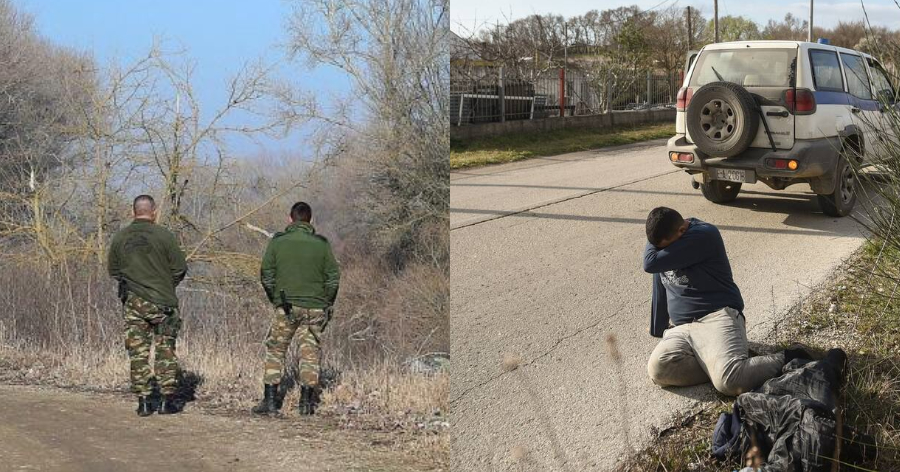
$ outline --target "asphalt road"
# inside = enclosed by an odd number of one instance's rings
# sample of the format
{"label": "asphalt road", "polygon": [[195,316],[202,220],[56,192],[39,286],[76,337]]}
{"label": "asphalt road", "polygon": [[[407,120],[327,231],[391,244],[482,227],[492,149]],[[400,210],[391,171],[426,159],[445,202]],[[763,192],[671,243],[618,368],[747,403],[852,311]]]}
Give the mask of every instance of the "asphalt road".
{"label": "asphalt road", "polygon": [[[451,174],[451,349],[454,356],[451,398],[454,433],[454,470],[493,471],[498,470],[575,471],[611,469],[628,451],[648,445],[656,429],[670,426],[674,418],[715,397],[711,385],[661,390],[646,377],[646,359],[658,341],[648,335],[651,277],[641,270],[645,217],[651,208],[664,205],[717,225],[722,232],[736,280],[744,295],[750,340],[765,344],[782,315],[863,242],[862,232],[852,220],[825,217],[805,184],[778,193],[761,184],[745,186],[737,201],[728,206],[712,205],[690,186],[690,178],[667,163],[664,140],[464,171]],[[614,334],[621,361],[615,362],[606,342]]]}
{"label": "asphalt road", "polygon": [[318,472],[372,471],[395,472],[427,469],[379,443],[391,438],[382,435],[336,429],[318,418],[299,422],[283,419],[257,419],[248,415],[228,417],[204,414],[190,407],[180,415],[136,417],[132,403],[114,396],[78,394],[56,389],[0,385],[0,471],[82,472],[237,471],[265,471],[284,470]]}

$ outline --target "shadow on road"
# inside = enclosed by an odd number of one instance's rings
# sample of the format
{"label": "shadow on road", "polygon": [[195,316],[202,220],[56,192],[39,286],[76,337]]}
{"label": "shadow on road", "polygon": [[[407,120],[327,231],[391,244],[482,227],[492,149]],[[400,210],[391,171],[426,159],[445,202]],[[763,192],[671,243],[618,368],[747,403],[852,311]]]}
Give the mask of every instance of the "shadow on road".
{"label": "shadow on road", "polygon": [[739,199],[747,195],[754,195],[770,197],[781,199],[793,199],[805,201],[815,201],[815,195],[811,193],[791,193],[774,191],[766,192],[751,190],[742,190],[739,195]]}
{"label": "shadow on road", "polygon": [[[451,183],[451,187],[474,187],[497,188],[515,188],[549,190],[570,190],[575,191],[598,192],[602,191],[616,193],[628,193],[658,195],[679,196],[689,195],[693,193],[700,194],[700,190],[694,190],[687,186],[684,192],[627,189],[623,188],[589,187],[518,184],[486,183]],[[812,202],[813,205],[818,205],[814,194],[789,193],[772,191],[773,192],[764,192],[752,190],[742,190],[737,201],[729,206],[745,206],[749,208],[756,206],[759,201],[765,201],[761,199],[752,199],[743,205],[740,203],[749,195],[772,197],[779,200],[767,200],[773,202],[771,208],[776,210],[777,201],[790,199],[805,202]]]}
{"label": "shadow on road", "polygon": [[822,216],[815,194],[802,195],[800,194],[771,194],[754,192],[755,195],[759,195],[761,197],[745,195],[751,192],[742,192],[735,201],[725,205],[729,207],[740,208],[746,209],[757,212],[774,213],[803,216],[814,214],[818,214]]}
{"label": "shadow on road", "polygon": [[451,183],[451,187],[479,187],[512,188],[534,189],[545,190],[566,190],[590,192],[599,192],[632,193],[662,195],[677,196],[687,195],[693,190],[689,188],[684,192],[655,191],[645,190],[636,190],[620,188],[594,187],[553,186],[541,185],[519,184],[459,183]]}
{"label": "shadow on road", "polygon": [[522,369],[518,368],[513,371],[514,375],[519,382],[520,387],[526,392],[531,403],[532,412],[546,438],[549,442],[555,458],[557,462],[557,469],[569,472],[582,469],[576,466],[573,470],[571,460],[567,455],[558,434],[545,410],[544,405],[534,386],[526,376]]}
{"label": "shadow on road", "polygon": [[711,383],[703,383],[705,384],[683,387],[675,387],[671,386],[663,387],[659,387],[663,390],[692,400],[706,402],[714,400],[716,398],[717,394]]}
{"label": "shadow on road", "polygon": [[[846,236],[858,232],[851,228],[835,228],[832,218],[824,217],[820,215],[809,215],[807,210],[805,215],[790,214],[785,221],[786,226],[805,229],[786,228],[782,229],[765,228],[720,224],[715,224],[720,230],[735,231],[751,233],[805,235],[815,236],[830,235]],[[501,217],[530,218],[570,221],[581,221],[603,223],[617,223],[638,225],[642,227],[646,224],[646,220],[641,218],[629,218],[546,213],[530,211],[510,212],[499,210],[491,210],[453,208],[449,211],[470,214],[487,215]]]}
{"label": "shadow on road", "polygon": [[[203,376],[195,372],[183,370],[178,372],[178,388],[175,394],[175,397],[180,408],[183,408],[185,404],[196,400],[196,393],[198,388],[204,381]],[[150,381],[152,388],[152,392],[149,398],[151,403],[156,410],[162,401],[162,394],[160,393],[159,386],[155,378]]]}
{"label": "shadow on road", "polygon": [[195,372],[189,371],[181,371],[179,377],[177,397],[184,403],[190,402],[196,400],[196,393],[199,386],[203,384],[204,380],[203,376]]}

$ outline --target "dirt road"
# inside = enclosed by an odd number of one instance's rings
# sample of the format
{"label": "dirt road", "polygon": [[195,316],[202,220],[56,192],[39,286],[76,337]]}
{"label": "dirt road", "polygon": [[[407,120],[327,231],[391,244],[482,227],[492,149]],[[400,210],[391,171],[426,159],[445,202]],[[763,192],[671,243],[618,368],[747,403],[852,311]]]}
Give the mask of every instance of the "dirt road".
{"label": "dirt road", "polygon": [[140,417],[135,416],[132,403],[116,397],[87,395],[52,389],[16,386],[0,386],[0,471],[118,472],[295,470],[300,471],[408,471],[424,469],[411,463],[410,459],[381,445],[373,445],[388,438],[379,435],[335,430],[318,419],[298,425],[295,421],[215,416],[201,413],[190,408],[180,415]]}
{"label": "dirt road", "polygon": [[[641,271],[645,215],[655,206],[665,205],[717,225],[722,232],[736,279],[743,293],[751,341],[764,343],[779,317],[862,243],[861,231],[852,220],[823,217],[808,186],[799,185],[786,192],[775,192],[760,184],[746,186],[738,200],[728,207],[711,204],[689,185],[690,178],[667,163],[663,141],[553,157],[451,174],[451,347],[454,357],[451,395],[455,470],[604,470],[613,467],[628,450],[648,444],[655,428],[670,426],[672,418],[715,396],[710,386],[663,390],[653,385],[646,375],[646,359],[658,341],[648,335],[651,276]],[[608,352],[606,338],[615,334],[622,362],[614,362]],[[509,372],[512,364],[523,366]]]}

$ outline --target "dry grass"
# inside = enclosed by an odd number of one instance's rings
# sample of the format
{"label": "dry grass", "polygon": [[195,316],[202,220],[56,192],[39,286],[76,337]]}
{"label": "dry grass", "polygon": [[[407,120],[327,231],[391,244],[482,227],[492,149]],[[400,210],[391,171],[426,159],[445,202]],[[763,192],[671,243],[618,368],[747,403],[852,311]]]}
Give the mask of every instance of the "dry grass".
{"label": "dry grass", "polygon": [[[896,289],[900,276],[900,254],[870,241],[838,271],[833,278],[814,291],[812,295],[795,306],[776,331],[776,343],[782,346],[798,341],[820,351],[839,346],[849,354],[849,364],[844,391],[843,417],[845,422],[860,431],[876,438],[879,449],[877,459],[866,463],[851,464],[853,470],[900,470],[900,348],[900,301]],[[710,440],[718,414],[731,409],[729,404],[711,404],[685,422],[670,429],[652,445],[627,461],[620,470],[663,471],[732,471],[739,464],[718,462],[710,456]]]}
{"label": "dry grass", "polygon": [[618,470],[631,472],[660,471],[693,471],[730,472],[736,469],[735,465],[718,463],[710,454],[710,441],[713,429],[720,410],[710,407],[685,418],[674,427],[657,434],[657,439],[654,444],[640,452],[621,466]]}
{"label": "dry grass", "polygon": [[514,134],[492,137],[478,138],[464,142],[457,140],[451,141],[450,158],[451,168],[455,169],[511,162],[536,157],[583,151],[656,139],[671,137],[674,133],[674,123],[650,124],[626,128],[622,127],[598,130],[594,129],[567,129],[525,134]]}
{"label": "dry grass", "polygon": [[[440,372],[430,375],[412,373],[396,364],[380,362],[363,368],[337,369],[334,364],[326,364],[328,369],[335,369],[340,379],[322,396],[322,414],[339,418],[344,425],[352,425],[357,417],[359,425],[391,428],[402,427],[420,428],[435,422],[442,423],[448,408],[449,375]],[[0,323],[0,379],[7,382],[42,383],[63,387],[124,393],[128,391],[128,370],[127,357],[120,339],[112,339],[103,345],[42,348],[19,338]],[[241,411],[249,409],[259,398],[261,386],[262,352],[259,341],[240,348],[224,349],[205,340],[186,335],[179,337],[179,356],[184,371],[200,376],[202,382],[197,391],[198,405],[211,409],[220,408]],[[299,394],[293,390],[285,399],[285,403],[295,405]],[[295,361],[297,357],[295,344],[290,355]]]}
{"label": "dry grass", "polygon": [[[424,297],[437,283],[437,275],[420,269],[415,284],[406,276],[382,277],[380,285],[363,276],[350,266],[348,287],[363,283],[370,287],[380,286],[382,298],[338,302],[339,316],[329,327],[323,341],[324,363],[331,383],[322,396],[321,417],[335,427],[396,432],[405,451],[440,465],[449,462],[448,411],[449,374],[439,372],[429,375],[411,372],[403,363],[407,356],[416,354],[412,347],[438,348],[420,336],[416,344],[404,338],[396,327],[369,337],[365,331],[402,322],[390,314],[402,299],[413,298],[411,292]],[[111,283],[89,265],[70,272],[68,277],[55,270],[8,265],[0,273],[0,283],[9,288],[0,298],[0,382],[48,384],[81,390],[128,393],[128,364],[124,347],[120,309]],[[241,297],[239,292],[189,286],[180,291],[184,329],[179,336],[178,353],[185,373],[196,386],[195,399],[188,407],[229,414],[244,414],[260,398],[263,354],[262,341],[268,326],[271,310],[259,294]],[[288,418],[297,417],[298,391],[289,389],[282,410]],[[289,353],[286,386],[296,381],[298,351],[296,342]],[[429,307],[415,311],[408,304],[404,317],[424,316]],[[404,332],[412,340],[413,332]]]}

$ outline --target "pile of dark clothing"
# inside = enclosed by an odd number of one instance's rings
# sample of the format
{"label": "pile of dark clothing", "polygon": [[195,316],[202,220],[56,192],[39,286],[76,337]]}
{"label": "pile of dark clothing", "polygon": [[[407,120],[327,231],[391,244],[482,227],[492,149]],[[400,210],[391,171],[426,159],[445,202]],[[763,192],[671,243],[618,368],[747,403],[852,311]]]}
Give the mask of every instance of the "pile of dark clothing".
{"label": "pile of dark clothing", "polygon": [[[732,414],[721,414],[714,431],[712,447],[714,456],[723,460],[735,457],[739,452],[742,460],[754,455],[757,459],[752,470],[771,472],[800,472],[831,471],[834,463],[838,424],[837,410],[840,390],[843,382],[847,357],[841,349],[831,349],[822,360],[795,359],[785,365],[783,375],[769,380],[758,389],[737,396]],[[873,438],[855,433],[850,427],[842,426],[840,460],[851,463],[873,457],[875,453]]]}

